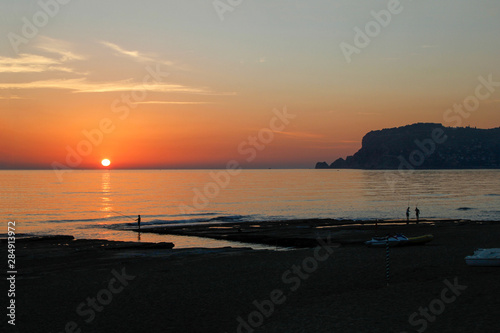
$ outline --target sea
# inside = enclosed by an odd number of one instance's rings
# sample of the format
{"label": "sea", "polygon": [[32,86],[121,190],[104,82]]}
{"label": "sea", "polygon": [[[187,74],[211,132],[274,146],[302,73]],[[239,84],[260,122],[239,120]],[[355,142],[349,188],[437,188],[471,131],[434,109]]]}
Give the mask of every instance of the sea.
{"label": "sea", "polygon": [[492,221],[500,221],[500,170],[394,170],[390,171],[354,170],[275,169],[257,170],[74,170],[63,174],[61,179],[53,170],[0,170],[1,200],[0,213],[4,221],[5,235],[8,221],[15,221],[16,233],[23,235],[72,235],[78,239],[98,239],[151,242],[172,241],[177,248],[239,246],[235,243],[194,237],[185,237],[134,232],[136,215],[141,215],[142,229],[175,224],[275,221],[281,220],[325,218],[352,220],[403,219],[408,205],[414,219],[414,209],[418,206],[422,219],[462,219]]}

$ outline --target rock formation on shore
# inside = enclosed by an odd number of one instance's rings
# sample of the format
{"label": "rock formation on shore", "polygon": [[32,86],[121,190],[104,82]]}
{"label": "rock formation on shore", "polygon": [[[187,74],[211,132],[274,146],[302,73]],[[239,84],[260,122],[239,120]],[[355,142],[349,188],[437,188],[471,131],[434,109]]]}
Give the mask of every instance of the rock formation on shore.
{"label": "rock formation on shore", "polygon": [[362,140],[362,148],[352,156],[348,156],[346,159],[340,158],[329,165],[325,162],[316,163],[316,169],[444,169],[468,169],[483,168],[487,169],[500,168],[500,128],[486,129],[480,129],[468,127],[462,128],[446,127],[437,123],[419,123],[401,127],[372,131],[366,134]]}

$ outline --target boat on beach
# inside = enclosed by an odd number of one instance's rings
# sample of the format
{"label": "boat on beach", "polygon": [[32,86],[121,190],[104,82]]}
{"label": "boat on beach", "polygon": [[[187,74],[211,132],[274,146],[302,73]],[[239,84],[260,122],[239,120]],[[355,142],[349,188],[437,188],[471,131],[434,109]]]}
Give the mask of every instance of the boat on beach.
{"label": "boat on beach", "polygon": [[375,237],[370,240],[365,242],[365,245],[372,247],[385,247],[388,241],[390,247],[397,246],[420,245],[430,242],[433,238],[433,234],[429,234],[416,237],[407,237],[401,234],[395,234],[397,235],[392,235],[384,237]]}
{"label": "boat on beach", "polygon": [[465,257],[466,264],[470,266],[500,266],[500,248],[483,249],[481,248],[476,250],[475,250],[473,255]]}

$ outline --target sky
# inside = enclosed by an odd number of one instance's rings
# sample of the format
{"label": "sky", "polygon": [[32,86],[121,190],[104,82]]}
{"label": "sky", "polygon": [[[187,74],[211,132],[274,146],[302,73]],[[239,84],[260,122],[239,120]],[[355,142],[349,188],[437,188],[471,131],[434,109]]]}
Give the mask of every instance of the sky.
{"label": "sky", "polygon": [[[246,168],[313,168],[317,161],[331,161],[357,152],[364,135],[369,131],[421,122],[441,123],[447,126],[473,126],[491,128],[500,126],[500,57],[500,3],[496,0],[472,1],[462,0],[422,1],[298,0],[152,0],[145,2],[126,0],[28,0],[10,1],[0,4],[0,168],[99,168],[102,158],[110,158],[113,168],[225,168],[231,160]],[[448,111],[468,100],[473,104],[471,112]],[[478,88],[482,97],[473,105]]]}

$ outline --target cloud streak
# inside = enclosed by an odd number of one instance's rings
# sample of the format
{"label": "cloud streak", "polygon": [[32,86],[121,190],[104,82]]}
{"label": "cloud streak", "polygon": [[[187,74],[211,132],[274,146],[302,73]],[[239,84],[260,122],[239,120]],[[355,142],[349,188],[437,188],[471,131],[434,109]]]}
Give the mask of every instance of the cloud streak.
{"label": "cloud streak", "polygon": [[154,83],[144,85],[140,83],[130,80],[126,80],[111,82],[90,82],[83,78],[63,80],[59,79],[19,83],[0,83],[0,89],[54,89],[71,90],[77,93],[100,93],[139,90],[141,89],[152,92],[171,93],[185,93],[205,95],[234,95],[237,93],[231,92],[215,92],[205,88],[190,87],[178,84]]}
{"label": "cloud streak", "polygon": [[163,64],[169,66],[175,67],[175,65],[172,61],[155,59],[154,57],[147,55],[138,51],[133,51],[127,50],[123,48],[116,44],[110,42],[104,41],[99,42],[105,46],[113,50],[119,54],[133,59],[139,62],[151,62]]}
{"label": "cloud streak", "polygon": [[[233,92],[217,92],[205,87],[198,87],[172,83],[160,82],[143,83],[133,79],[105,81],[89,81],[87,74],[78,72],[69,65],[73,62],[82,62],[86,58],[71,51],[71,45],[64,41],[41,36],[35,47],[43,54],[21,54],[13,58],[0,56],[0,73],[47,73],[48,78],[35,81],[21,82],[0,82],[0,90],[11,89],[52,89],[69,90],[75,93],[99,93],[141,90],[163,93],[181,93],[203,95],[226,96],[237,95]],[[117,54],[131,58],[140,63],[153,63],[173,66],[174,62],[157,60],[151,56],[140,52],[127,50],[115,44],[102,41],[103,45],[114,50]],[[155,104],[208,104],[205,102],[148,101],[142,103]],[[50,77],[56,72],[63,72],[77,74],[79,78],[60,78]]]}
{"label": "cloud streak", "polygon": [[43,36],[38,37],[38,43],[36,44],[36,48],[41,50],[52,54],[56,54],[60,56],[60,61],[65,62],[73,60],[83,60],[87,59],[84,56],[78,55],[70,51],[71,47],[71,44],[67,42]]}
{"label": "cloud streak", "polygon": [[40,36],[35,47],[38,51],[43,51],[42,54],[24,53],[20,54],[16,57],[0,57],[0,73],[31,73],[54,72],[63,72],[80,74],[66,64],[71,61],[82,61],[86,58],[71,51],[70,50],[72,45],[64,41],[59,40],[43,36]]}
{"label": "cloud streak", "polygon": [[324,137],[324,135],[312,133],[304,132],[289,132],[279,131],[275,131],[276,133],[292,137],[303,138],[315,139]]}
{"label": "cloud streak", "polygon": [[182,101],[146,101],[142,102],[138,102],[134,104],[165,104],[184,105],[189,105],[208,104],[213,104],[213,102],[200,102]]}
{"label": "cloud streak", "polygon": [[38,55],[28,54],[21,54],[16,58],[4,57],[0,57],[0,73],[35,73],[56,71],[73,73],[75,71],[70,68],[62,66],[62,62],[58,60]]}
{"label": "cloud streak", "polygon": [[6,97],[4,96],[0,96],[0,100],[19,100],[23,99],[23,98],[13,95],[15,96],[10,96]]}

